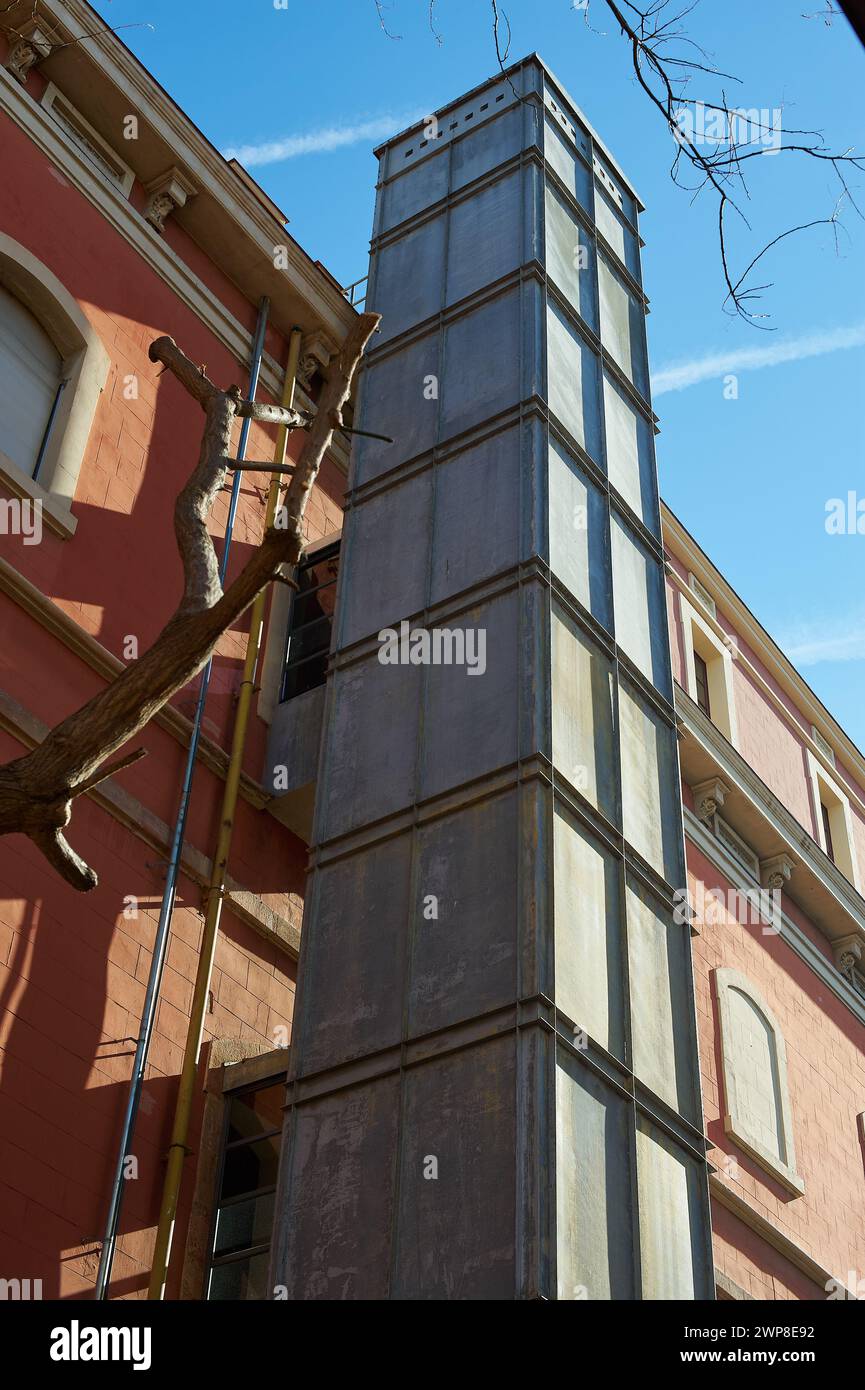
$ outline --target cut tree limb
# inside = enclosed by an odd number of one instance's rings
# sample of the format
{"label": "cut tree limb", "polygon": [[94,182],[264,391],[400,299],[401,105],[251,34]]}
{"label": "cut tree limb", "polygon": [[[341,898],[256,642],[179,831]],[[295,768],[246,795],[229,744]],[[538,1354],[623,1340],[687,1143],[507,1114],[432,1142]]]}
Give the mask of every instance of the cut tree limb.
{"label": "cut tree limb", "polygon": [[[206,413],[199,461],[175,502],[174,528],[184,573],[184,593],[176,611],[145,653],[80,709],[58,724],[35,750],[0,767],[0,835],[19,832],[28,835],[62,877],[80,892],[96,887],[97,875],[68,844],[63,833],[70,820],[73,799],[137,759],[140,750],[100,772],[101,765],[144,727],[156,712],[203,668],[220,638],[284,564],[296,565],[303,552],[303,515],[334,430],[342,424],[341,409],[346,404],[362,352],[380,320],[376,313],[360,314],[333,361],[313,420],[294,411],[244,401],[236,385],[222,392],[167,336],[156,339],[149,349],[150,360],[162,362]],[[293,427],[308,424],[307,437],[277,520],[235,580],[222,592],[216,553],[205,522],[226,477],[233,424],[239,415]]]}

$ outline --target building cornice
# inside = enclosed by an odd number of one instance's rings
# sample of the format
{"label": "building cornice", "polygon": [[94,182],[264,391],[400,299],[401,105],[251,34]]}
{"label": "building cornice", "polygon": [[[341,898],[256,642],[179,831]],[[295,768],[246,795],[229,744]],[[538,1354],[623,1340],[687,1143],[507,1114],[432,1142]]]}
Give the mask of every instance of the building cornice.
{"label": "building cornice", "polygon": [[[815,753],[830,772],[835,774],[845,769],[855,778],[860,787],[865,788],[865,756],[844,731],[739,596],[712,563],[680,521],[662,500],[662,528],[666,546],[708,590],[736,632],[750,647],[802,716],[801,724],[741,652],[738,658],[783,715],[786,721]],[[809,724],[817,729],[838,754],[840,765],[833,768],[813,740]],[[865,804],[845,780],[845,788],[865,815]],[[694,595],[673,571],[669,577],[694,601]]]}
{"label": "building cornice", "polygon": [[[776,907],[773,913],[773,923],[781,940],[791,948],[828,989],[850,1010],[861,1024],[865,1027],[865,997],[858,992],[848,979],[819,949],[786,912]],[[686,840],[692,843],[725,877],[732,886],[745,894],[755,888],[755,881],[744,883],[742,866],[705,824],[687,806],[684,810]],[[861,939],[857,933],[855,940]]]}
{"label": "building cornice", "polygon": [[712,777],[721,778],[727,790],[723,817],[751,845],[762,861],[790,851],[797,867],[787,892],[830,943],[853,932],[865,942],[865,901],[792,814],[691,699],[678,685],[675,694],[680,730],[680,759],[683,777],[690,787]]}
{"label": "building cornice", "polygon": [[286,248],[289,278],[313,309],[325,328],[340,342],[356,316],[336,282],[311,259],[232,168],[230,164],[190,120],[98,14],[83,0],[43,0],[43,8],[51,20],[77,40],[76,47],[91,58],[114,86],[126,95],[134,97],[137,112],[163,141],[175,151],[200,190],[209,192],[231,216],[240,230],[271,261],[275,239]]}

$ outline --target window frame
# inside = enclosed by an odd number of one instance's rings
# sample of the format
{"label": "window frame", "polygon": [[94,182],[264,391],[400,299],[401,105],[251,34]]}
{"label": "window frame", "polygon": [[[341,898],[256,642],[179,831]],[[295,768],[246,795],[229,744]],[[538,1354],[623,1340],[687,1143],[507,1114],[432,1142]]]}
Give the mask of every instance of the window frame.
{"label": "window frame", "polygon": [[[286,703],[324,685],[327,678],[317,684],[295,694],[286,694],[286,690],[289,668],[296,669],[321,657],[320,650],[291,663],[290,658],[293,619],[298,598],[304,598],[325,588],[337,587],[339,579],[339,566],[334,577],[303,592],[299,590],[299,578],[302,570],[310,569],[335,557],[338,561],[341,553],[342,539],[341,535],[327,543],[320,543],[308,550],[293,571],[298,587],[292,590],[291,599],[286,616],[284,646],[279,688],[279,703]],[[331,616],[330,639],[324,656],[329,656],[336,606]]]}
{"label": "window frame", "polygon": [[738,733],[733,676],[733,658],[729,647],[681,591],[679,597],[684,646],[685,668],[684,672],[686,692],[699,707],[694,653],[699,655],[705,663],[708,675],[708,692],[711,714],[707,716],[734,748],[738,748]]}
{"label": "window frame", "polygon": [[[862,891],[850,803],[849,799],[839,783],[817,759],[811,749],[806,749],[812,804],[812,811],[816,833],[813,838],[834,865],[860,893]],[[824,826],[823,813],[824,805],[828,814],[831,837],[831,853]]]}
{"label": "window frame", "polygon": [[[741,972],[728,967],[719,967],[712,972],[719,1019],[721,1071],[719,1089],[724,1099],[722,1121],[725,1133],[794,1197],[803,1196],[805,1188],[804,1180],[797,1171],[789,1089],[785,1040],[778,1020],[755,985]],[[773,1039],[777,1085],[777,1113],[781,1127],[786,1163],[768,1150],[759,1137],[752,1133],[740,1105],[736,1077],[738,1056],[734,1049],[732,1020],[729,993],[733,988],[747,997],[767,1023]]]}
{"label": "window frame", "polygon": [[202,1301],[210,1302],[210,1288],[213,1271],[270,1251],[272,1244],[272,1232],[270,1240],[218,1255],[214,1253],[219,1213],[227,1206],[243,1203],[253,1197],[264,1197],[277,1190],[277,1183],[239,1194],[225,1202],[221,1201],[221,1192],[225,1175],[226,1158],[229,1152],[283,1134],[280,1126],[253,1136],[233,1141],[228,1140],[232,1101],[262,1090],[285,1084],[284,1072],[224,1091],[219,1142],[219,1159],[215,1175],[204,1274]]}
{"label": "window frame", "polygon": [[28,498],[41,502],[46,525],[66,539],[73,535],[78,523],[71,510],[98,402],[107,380],[111,359],[98,335],[77,302],[50,269],[22,245],[0,231],[0,282],[34,317],[54,343],[61,357],[61,378],[67,380],[56,406],[52,429],[41,462],[38,480],[28,475],[0,449],[0,485],[19,498]]}

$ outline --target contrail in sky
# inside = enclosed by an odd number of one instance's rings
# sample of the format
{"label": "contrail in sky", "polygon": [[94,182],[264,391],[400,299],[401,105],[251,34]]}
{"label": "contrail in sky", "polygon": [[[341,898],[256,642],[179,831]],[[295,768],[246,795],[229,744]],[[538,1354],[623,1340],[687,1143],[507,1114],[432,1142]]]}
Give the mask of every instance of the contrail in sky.
{"label": "contrail in sky", "polygon": [[830,353],[865,346],[865,322],[849,327],[810,332],[795,338],[777,340],[765,345],[725,352],[717,352],[663,366],[654,373],[652,379],[653,396],[657,397],[672,391],[680,391],[696,384],[731,373],[760,369],[820,356]]}
{"label": "contrail in sky", "polygon": [[362,142],[384,140],[429,114],[424,111],[415,111],[401,115],[387,114],[351,124],[331,125],[302,134],[286,136],[278,140],[232,147],[223,151],[227,159],[235,158],[247,168],[282,162],[308,154],[325,153]]}

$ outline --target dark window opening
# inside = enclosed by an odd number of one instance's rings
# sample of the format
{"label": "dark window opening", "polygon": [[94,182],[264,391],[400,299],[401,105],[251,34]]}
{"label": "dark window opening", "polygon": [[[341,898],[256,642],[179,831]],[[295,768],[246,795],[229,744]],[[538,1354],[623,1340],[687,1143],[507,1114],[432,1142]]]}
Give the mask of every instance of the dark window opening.
{"label": "dark window opening", "polygon": [[825,804],[821,802],[821,811],[826,853],[832,862],[836,863],[832,837],[829,811]]}
{"label": "dark window opening", "polygon": [[324,684],[326,678],[338,574],[340,542],[320,548],[302,562],[297,569],[297,590],[293,596],[288,626],[288,632],[281,700],[285,701]]}
{"label": "dark window opening", "polygon": [[708,669],[705,660],[695,651],[694,660],[697,702],[700,709],[705,713],[707,717],[711,718]]}
{"label": "dark window opening", "polygon": [[266,1300],[270,1296],[267,1283],[281,1133],[284,1081],[227,1097],[227,1115],[214,1224],[211,1241],[211,1259],[206,1298],[210,1301]]}

